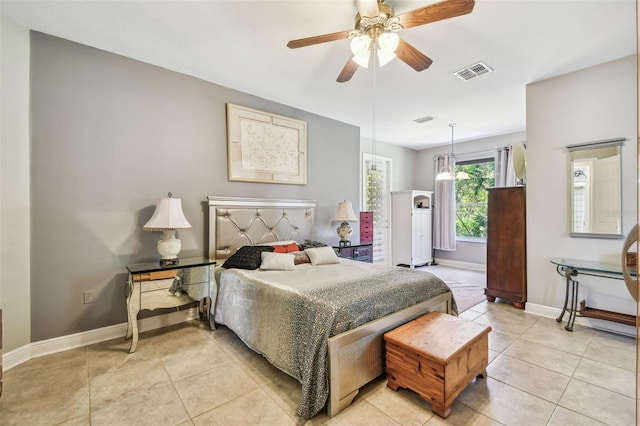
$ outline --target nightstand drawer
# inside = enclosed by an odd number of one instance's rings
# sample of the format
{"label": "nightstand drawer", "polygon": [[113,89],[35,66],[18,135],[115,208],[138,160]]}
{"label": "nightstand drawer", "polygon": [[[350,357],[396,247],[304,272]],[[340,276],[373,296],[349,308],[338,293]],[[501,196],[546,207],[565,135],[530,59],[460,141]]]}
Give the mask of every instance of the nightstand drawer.
{"label": "nightstand drawer", "polygon": [[366,261],[370,262],[372,258],[373,254],[371,245],[365,245],[357,248],[353,250],[353,254],[352,256],[355,260]]}
{"label": "nightstand drawer", "polygon": [[368,262],[372,263],[373,259],[373,251],[372,244],[371,243],[367,244],[363,244],[347,246],[333,246],[334,249],[340,257],[344,258],[348,258],[359,261]]}

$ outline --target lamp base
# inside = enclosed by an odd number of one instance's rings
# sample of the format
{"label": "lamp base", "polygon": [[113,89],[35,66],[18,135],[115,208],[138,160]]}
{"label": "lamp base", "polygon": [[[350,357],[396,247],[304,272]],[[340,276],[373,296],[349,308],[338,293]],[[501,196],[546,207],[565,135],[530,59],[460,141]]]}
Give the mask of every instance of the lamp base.
{"label": "lamp base", "polygon": [[336,230],[341,239],[339,244],[341,245],[339,246],[350,246],[351,244],[349,240],[350,235],[352,234],[352,230],[348,222],[347,221],[343,221],[340,226]]}
{"label": "lamp base", "polygon": [[164,267],[166,266],[170,266],[177,265],[179,264],[179,260],[178,258],[175,258],[171,259],[160,259],[160,266]]}
{"label": "lamp base", "polygon": [[161,255],[160,265],[162,266],[176,264],[179,262],[177,256],[181,250],[181,240],[176,237],[176,231],[173,229],[163,230],[163,239],[158,241],[157,246],[158,253]]}
{"label": "lamp base", "polygon": [[342,247],[349,247],[351,246],[351,242],[349,240],[345,241],[341,241],[343,240],[339,241],[339,246]]}

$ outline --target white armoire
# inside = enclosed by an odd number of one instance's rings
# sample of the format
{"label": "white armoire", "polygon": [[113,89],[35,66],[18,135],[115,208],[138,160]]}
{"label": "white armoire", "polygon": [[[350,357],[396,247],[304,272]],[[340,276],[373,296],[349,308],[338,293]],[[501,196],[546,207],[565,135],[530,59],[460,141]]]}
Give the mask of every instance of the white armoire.
{"label": "white armoire", "polygon": [[432,191],[409,190],[411,191],[391,191],[392,205],[391,219],[392,227],[392,265],[406,265],[412,268],[432,263]]}

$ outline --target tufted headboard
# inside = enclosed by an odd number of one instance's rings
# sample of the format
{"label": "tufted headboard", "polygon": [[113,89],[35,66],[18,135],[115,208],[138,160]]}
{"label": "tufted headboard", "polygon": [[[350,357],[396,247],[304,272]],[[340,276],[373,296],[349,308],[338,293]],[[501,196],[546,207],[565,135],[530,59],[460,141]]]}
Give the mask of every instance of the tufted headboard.
{"label": "tufted headboard", "polygon": [[312,239],[313,232],[315,201],[303,200],[268,199],[208,196],[209,234],[208,240],[209,244],[208,249],[209,257],[213,259],[226,259],[242,246],[275,241],[294,240],[300,243]]}

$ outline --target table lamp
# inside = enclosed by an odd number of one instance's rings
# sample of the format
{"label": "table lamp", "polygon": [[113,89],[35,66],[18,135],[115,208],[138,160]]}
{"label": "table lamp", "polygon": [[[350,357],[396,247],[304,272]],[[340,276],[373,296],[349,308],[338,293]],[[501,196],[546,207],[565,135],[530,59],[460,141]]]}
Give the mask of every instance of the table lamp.
{"label": "table lamp", "polygon": [[162,266],[175,265],[179,263],[177,256],[181,250],[181,240],[176,238],[176,229],[191,229],[192,227],[185,217],[182,208],[181,199],[177,198],[172,198],[172,194],[170,191],[167,198],[160,198],[157,202],[155,210],[150,220],[144,225],[143,230],[148,231],[163,231],[163,238],[157,242],[157,250],[161,256],[160,265]]}
{"label": "table lamp", "polygon": [[336,214],[333,219],[334,222],[341,221],[341,225],[337,229],[337,233],[341,239],[339,243],[340,246],[350,246],[349,236],[352,234],[352,230],[349,224],[350,221],[359,221],[355,214],[353,210],[351,202],[347,202],[346,200],[342,202],[339,202],[338,207]]}

